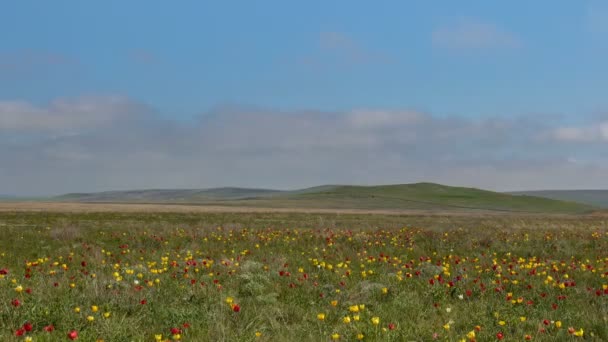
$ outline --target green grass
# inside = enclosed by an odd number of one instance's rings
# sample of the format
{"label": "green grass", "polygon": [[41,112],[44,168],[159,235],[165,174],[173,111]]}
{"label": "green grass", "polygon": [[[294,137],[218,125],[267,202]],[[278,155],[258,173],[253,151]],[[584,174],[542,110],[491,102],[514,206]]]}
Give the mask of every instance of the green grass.
{"label": "green grass", "polygon": [[608,208],[608,190],[542,190],[538,191],[532,191],[514,192],[510,194],[525,195],[541,197],[565,201],[569,201],[581,203],[602,208]]}
{"label": "green grass", "polygon": [[590,207],[579,203],[551,200],[539,197],[525,196],[514,196],[506,194],[472,188],[454,187],[431,183],[418,183],[413,184],[378,186],[338,186],[332,189],[293,196],[289,196],[288,199],[323,203],[327,202],[348,207],[398,209],[403,208],[441,210],[476,209],[505,211],[570,213],[581,212],[591,209]]}
{"label": "green grass", "polygon": [[[23,341],[13,335],[27,321],[34,326],[26,335],[37,341],[67,340],[67,331],[77,330],[82,341],[153,341],[156,334],[172,340],[171,328],[180,328],[183,341],[329,341],[334,333],[343,341],[354,340],[359,333],[368,341],[432,341],[435,334],[440,341],[458,341],[474,330],[477,341],[495,341],[497,333],[503,333],[506,341],[521,340],[529,333],[535,341],[565,341],[578,338],[568,333],[568,328],[583,329],[585,341],[608,340],[608,295],[595,293],[608,285],[608,257],[608,223],[605,218],[586,216],[418,216],[279,213],[207,214],[147,213],[0,213],[0,268],[9,272],[0,278],[0,341]],[[226,302],[229,297],[241,307],[238,313]],[[366,305],[357,313],[349,311],[353,305]],[[51,323],[56,330],[50,334],[42,330]],[[558,285],[566,281],[577,284],[563,288]],[[11,304],[16,298],[21,302],[17,308]],[[325,313],[323,322],[316,316]]]}
{"label": "green grass", "polygon": [[253,189],[225,188],[205,190],[150,190],[119,192],[109,192],[89,194],[75,194],[62,196],[56,199],[67,201],[139,203],[172,203],[262,207],[305,208],[361,209],[403,210],[410,209],[428,210],[475,211],[481,210],[544,213],[580,213],[593,210],[593,206],[577,203],[530,196],[518,196],[472,188],[454,187],[430,183],[375,186],[349,186],[329,185],[293,191],[278,191]]}

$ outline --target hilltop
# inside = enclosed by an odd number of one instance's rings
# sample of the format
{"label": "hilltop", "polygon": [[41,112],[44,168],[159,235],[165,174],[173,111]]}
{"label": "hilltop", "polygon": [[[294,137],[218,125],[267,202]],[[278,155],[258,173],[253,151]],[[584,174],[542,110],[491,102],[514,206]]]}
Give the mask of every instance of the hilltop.
{"label": "hilltop", "polygon": [[546,198],[565,201],[569,201],[581,203],[602,208],[608,208],[608,190],[539,190],[537,191],[528,191],[512,192],[509,194],[520,195],[526,195]]}
{"label": "hilltop", "polygon": [[431,183],[406,184],[371,186],[335,185],[327,185],[290,191],[263,189],[236,188],[232,187],[208,189],[187,189],[114,191],[94,193],[83,193],[67,194],[53,198],[52,200],[70,202],[123,203],[156,203],[189,204],[283,208],[365,209],[403,210],[408,209],[433,210],[475,210],[541,213],[581,213],[593,210],[593,206],[571,201],[565,201],[534,196],[502,193],[473,188],[457,187]]}

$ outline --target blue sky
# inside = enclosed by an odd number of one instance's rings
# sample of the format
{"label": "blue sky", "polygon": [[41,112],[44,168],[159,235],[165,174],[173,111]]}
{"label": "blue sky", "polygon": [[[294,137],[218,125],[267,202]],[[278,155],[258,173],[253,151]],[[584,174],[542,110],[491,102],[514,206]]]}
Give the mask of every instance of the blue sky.
{"label": "blue sky", "polygon": [[[608,187],[599,175],[603,173],[608,127],[606,123],[608,76],[608,4],[602,1],[381,1],[214,1],[59,1],[46,2],[22,0],[5,3],[0,14],[0,140],[13,166],[0,168],[6,191],[26,194],[141,187],[198,187],[228,185],[295,187],[335,182],[368,184],[420,180],[439,164],[463,174],[455,177],[438,173],[431,180],[500,189],[539,188]],[[269,125],[286,132],[303,125],[318,131],[321,126],[343,128],[355,120],[401,126],[400,132],[421,132],[412,128],[411,113],[417,113],[428,123],[422,131],[439,133],[453,122],[468,127],[458,139],[465,142],[458,151],[433,141],[406,146],[400,139],[380,140],[384,131],[371,134],[364,149],[357,143],[335,153],[341,157],[353,153],[353,160],[335,161],[327,171],[319,164],[332,159],[332,154],[311,152],[304,137],[295,142],[292,135],[279,136],[263,145],[262,151],[245,152],[250,140],[239,141],[231,149],[236,155],[217,150],[186,155],[184,151],[220,129],[227,135],[236,133],[241,122],[261,123],[274,117]],[[137,175],[147,170],[130,167],[119,176],[96,172],[71,185],[60,177],[75,160],[63,160],[47,150],[54,146],[87,158],[74,165],[90,173],[103,163],[121,163],[134,156],[163,155],[180,167],[197,167],[210,163],[245,168],[254,164],[244,162],[253,156],[280,171],[269,176],[266,167],[252,168],[250,175],[226,175],[219,166],[207,176],[174,173],[178,180],[168,180],[162,175],[176,170],[165,170],[143,182]],[[28,186],[40,174],[23,174],[17,171],[32,165],[16,154],[17,149],[44,156],[41,166],[59,170],[57,175],[42,178],[54,186]],[[494,152],[484,152],[469,131],[491,124],[508,137],[496,142]],[[130,158],[107,147],[125,125],[127,120],[137,134]],[[307,154],[307,164],[317,165],[299,175],[280,177],[299,168],[274,149],[286,145],[294,147],[291,153]],[[358,157],[370,153],[381,156],[372,161],[383,171],[375,175],[370,169],[358,176],[349,172]],[[542,182],[551,164],[579,163],[560,177]],[[174,149],[149,143],[148,136],[172,141],[189,138]],[[537,164],[534,169],[515,177],[497,174],[498,163],[521,172]],[[342,133],[349,142],[365,135],[353,128]],[[318,139],[334,147],[330,131]],[[520,141],[534,141],[534,149],[520,146]],[[472,168],[458,171],[459,162]],[[408,170],[414,162],[421,169]],[[147,159],[142,165],[156,165]],[[488,176],[480,182],[479,174]]]}

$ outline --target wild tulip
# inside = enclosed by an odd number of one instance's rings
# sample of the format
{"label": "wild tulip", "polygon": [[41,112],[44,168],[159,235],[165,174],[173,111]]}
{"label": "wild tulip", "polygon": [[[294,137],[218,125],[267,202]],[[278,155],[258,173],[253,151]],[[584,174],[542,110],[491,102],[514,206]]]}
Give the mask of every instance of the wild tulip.
{"label": "wild tulip", "polygon": [[78,339],[78,332],[75,330],[70,330],[72,331],[68,332],[67,336],[70,340],[74,340]]}

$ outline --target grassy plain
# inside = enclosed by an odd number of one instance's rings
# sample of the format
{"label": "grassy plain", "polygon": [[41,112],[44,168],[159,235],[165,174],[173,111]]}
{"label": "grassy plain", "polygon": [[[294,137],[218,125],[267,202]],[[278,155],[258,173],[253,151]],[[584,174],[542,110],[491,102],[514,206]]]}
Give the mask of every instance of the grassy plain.
{"label": "grassy plain", "polygon": [[408,210],[461,211],[465,210],[540,213],[585,213],[593,210],[594,206],[579,203],[525,195],[514,195],[473,188],[457,187],[431,183],[415,183],[373,186],[329,185],[291,191],[284,191],[236,188],[223,188],[198,190],[193,189],[116,191],[86,194],[70,194],[53,198],[55,201],[101,203],[135,203],[190,204],[240,207],[265,208],[313,209],[317,208],[375,210]]}
{"label": "grassy plain", "polygon": [[429,214],[424,212],[368,214],[353,212],[328,213],[302,212],[181,212],[142,210],[97,212],[93,210],[49,211],[12,211],[6,206],[0,215],[0,341],[32,339],[36,341],[70,340],[75,331],[81,341],[133,341],[178,340],[191,341],[427,341],[513,341],[608,340],[608,217],[601,216],[465,213]]}

